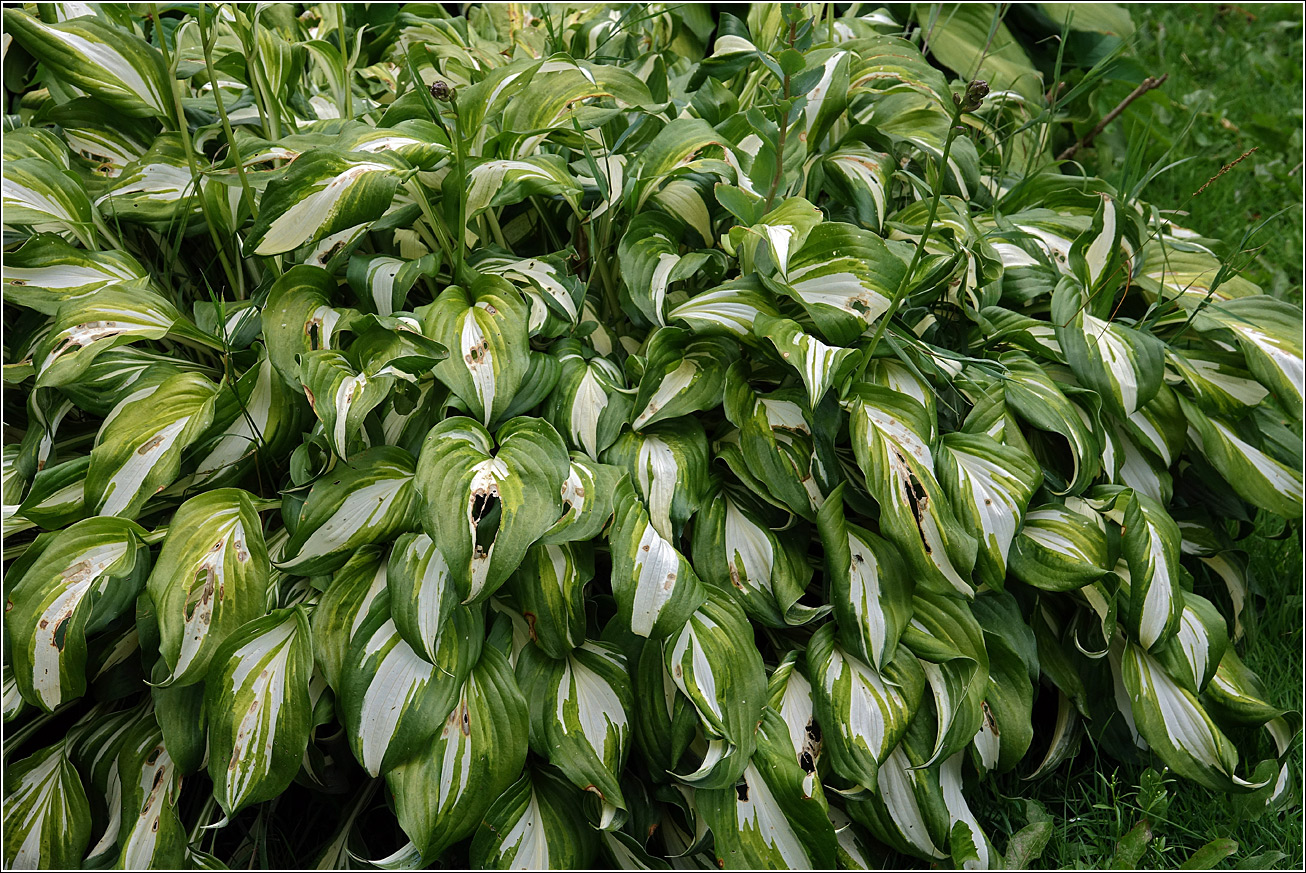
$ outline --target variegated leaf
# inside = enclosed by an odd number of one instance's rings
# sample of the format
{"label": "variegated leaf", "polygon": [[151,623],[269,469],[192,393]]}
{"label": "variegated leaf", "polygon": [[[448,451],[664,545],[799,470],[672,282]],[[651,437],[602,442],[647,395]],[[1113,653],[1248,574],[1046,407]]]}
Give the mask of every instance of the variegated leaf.
{"label": "variegated leaf", "polygon": [[468,289],[453,285],[446,288],[426,311],[423,321],[424,333],[450,350],[450,357],[435,368],[436,376],[462,400],[473,417],[487,427],[504,414],[527,375],[529,353],[528,340],[528,309],[516,290],[503,278],[484,275],[475,280]]}
{"label": "variegated leaf", "polygon": [[181,776],[164,744],[161,731],[153,719],[144,719],[133,724],[117,758],[122,801],[122,822],[119,840],[120,851],[116,866],[121,869],[140,869],[182,866],[186,858],[187,833],[180,820],[176,806],[181,786]]}
{"label": "variegated leaf", "polygon": [[1178,630],[1183,607],[1179,560],[1181,539],[1178,527],[1162,505],[1150,498],[1127,489],[1099,486],[1090,493],[1090,503],[1121,525],[1121,541],[1123,556],[1129,568],[1130,629],[1143,647],[1150,650],[1171,637]]}
{"label": "variegated leaf", "polygon": [[619,620],[637,636],[661,639],[678,630],[706,598],[706,590],[693,569],[672,543],[658,533],[628,477],[623,476],[617,487],[613,500],[614,518],[609,539],[612,556],[612,591],[617,603]]}
{"label": "variegated leaf", "polygon": [[222,427],[220,433],[201,439],[196,446],[196,453],[200,458],[194,468],[194,484],[202,483],[210,487],[236,483],[255,461],[275,453],[299,434],[304,404],[296,394],[291,392],[273,370],[270,356],[261,351],[258,366],[253,366],[234,384],[234,390],[221,391],[215,404],[214,428]]}
{"label": "variegated leaf", "polygon": [[12,658],[12,677],[24,700],[49,711],[86,693],[87,637],[128,611],[142,588],[151,561],[141,538],[146,532],[133,522],[115,518],[90,518],[38,539],[11,569],[14,581],[7,579],[5,626],[8,639],[6,649]]}
{"label": "variegated leaf", "polygon": [[557,661],[536,647],[527,645],[519,657],[515,673],[531,710],[530,746],[562,771],[576,788],[596,794],[601,805],[598,827],[606,831],[614,826],[618,812],[628,807],[619,783],[630,747],[630,715],[635,705],[624,654],[607,644],[587,640]]}
{"label": "variegated leaf", "polygon": [[710,580],[740,601],[751,618],[774,628],[805,624],[824,615],[829,608],[799,602],[805,593],[813,571],[802,553],[806,545],[805,527],[778,531],[724,487],[707,500],[695,519],[692,542],[693,561],[702,578]]}
{"label": "variegated leaf", "polygon": [[1154,397],[1161,386],[1164,366],[1164,344],[1154,336],[1114,321],[1097,318],[1088,311],[1087,291],[1071,278],[1063,278],[1053,296],[1051,316],[1057,339],[1071,368],[1082,385],[1096,391],[1109,408],[1126,417],[1132,415]]}
{"label": "variegated leaf", "polygon": [[365,309],[383,316],[392,315],[395,311],[408,309],[406,303],[409,292],[421,278],[434,276],[440,262],[436,255],[427,255],[414,260],[405,260],[385,255],[366,255],[356,254],[350,258],[348,270],[349,284]]}
{"label": "variegated leaf", "polygon": [[857,349],[829,346],[804,331],[798,323],[791,320],[759,316],[752,325],[757,336],[766,338],[785,362],[800,374],[808,393],[809,408],[815,409],[832,385],[842,384],[863,358]]}
{"label": "variegated leaf", "polygon": [[76,174],[62,166],[41,158],[23,158],[16,160],[5,160],[3,166],[3,180],[0,184],[0,202],[3,206],[5,229],[29,227],[36,232],[58,231],[76,236],[85,233],[92,220],[92,205],[85,189]]}
{"label": "variegated leaf", "polygon": [[1270,389],[1287,411],[1300,421],[1306,372],[1300,328],[1302,312],[1299,306],[1271,296],[1259,294],[1216,302],[1194,316],[1194,324],[1200,330],[1229,330],[1237,339],[1246,361],[1247,367],[1260,383]]}
{"label": "variegated leaf", "polygon": [[247,623],[227,638],[216,652],[205,686],[209,729],[208,771],[214,785],[214,795],[229,819],[244,807],[277,797],[289,786],[301,763],[310,737],[312,710],[308,683],[313,670],[313,647],[308,617],[302,608],[278,610]]}
{"label": "variegated leaf", "polygon": [[[765,673],[760,654],[753,643],[751,626],[741,608],[721,595],[709,595],[678,631],[667,638],[663,645],[664,661],[675,685],[694,704],[705,732],[710,738],[724,742],[726,751],[720,767],[713,768],[713,780],[733,784],[750,758],[755,747],[757,725],[767,701]],[[710,760],[699,771],[700,783],[706,778]],[[705,783],[703,787],[720,787]]]}
{"label": "variegated leaf", "polygon": [[429,661],[433,662],[439,647],[440,634],[448,625],[448,620],[458,601],[451,574],[443,555],[425,533],[404,533],[395,541],[384,576],[390,599],[390,611],[398,632],[405,642]]}
{"label": "variegated leaf", "polygon": [[322,425],[333,452],[344,461],[367,447],[363,432],[364,418],[389,395],[395,380],[393,376],[372,377],[356,369],[345,355],[335,350],[321,349],[308,352],[301,357],[300,377],[310,404]]}
{"label": "variegated leaf", "polygon": [[677,542],[686,522],[701,507],[707,482],[709,455],[706,434],[697,419],[686,417],[662,422],[638,432],[625,431],[603,455],[603,462],[625,469],[647,507],[650,521],[661,536],[670,542]]}
{"label": "variegated leaf", "polygon": [[1110,571],[1106,531],[1100,519],[1082,514],[1060,504],[1047,504],[1029,510],[1009,553],[1009,569],[1013,576],[1025,583],[1044,590],[1057,591],[1075,590],[1098,580]]}
{"label": "variegated leaf", "polygon": [[918,661],[901,646],[882,673],[849,653],[836,643],[834,625],[825,625],[810,640],[807,651],[817,721],[821,725],[825,753],[833,770],[845,778],[862,785],[877,785],[877,770],[904,734],[919,703],[925,684],[925,677]]}
{"label": "variegated leaf", "polygon": [[180,134],[166,133],[156,138],[146,152],[125,166],[106,191],[93,202],[95,207],[108,221],[144,224],[153,228],[164,229],[202,215],[200,201],[203,196],[200,186],[210,186],[225,199],[226,188],[219,183],[197,180],[191,170],[191,160],[203,160],[203,156],[188,155]]}
{"label": "variegated leaf", "polygon": [[815,782],[790,753],[789,732],[774,708],[765,708],[757,735],[757,748],[737,785],[696,793],[697,802],[713,833],[715,854],[722,869],[833,869],[835,860],[837,841],[820,782]]}
{"label": "variegated leaf", "polygon": [[1178,774],[1217,791],[1232,792],[1253,790],[1267,783],[1249,781],[1237,775],[1238,754],[1234,746],[1215,724],[1194,695],[1172,679],[1157,660],[1140,646],[1126,641],[1121,655],[1123,680],[1138,731],[1168,766]]}
{"label": "variegated leaf", "polygon": [[442,634],[435,662],[428,662],[403,641],[387,611],[373,610],[355,633],[343,665],[339,695],[349,745],[360,765],[376,777],[423,751],[457,703],[464,682],[480,655],[484,639],[483,606],[459,607],[451,618],[452,632]]}
{"label": "variegated leaf", "polygon": [[654,423],[711,408],[721,403],[726,368],[738,358],[738,350],[734,343],[722,337],[708,337],[694,338],[688,331],[674,327],[661,327],[650,337],[646,350],[647,360],[633,405],[631,425],[636,430],[641,430]]}
{"label": "variegated leaf", "polygon": [[557,544],[591,539],[607,526],[613,515],[613,500],[622,471],[610,465],[595,463],[578,452],[572,452],[568,474],[562,489],[562,514],[538,541],[542,544]]}
{"label": "variegated leaf", "polygon": [[470,857],[473,866],[490,869],[575,869],[587,867],[597,850],[597,836],[591,825],[584,819],[580,803],[581,793],[553,772],[532,767],[498,797],[486,812],[471,842]]}
{"label": "variegated leaf", "polygon": [[128,253],[117,251],[94,252],[72,246],[54,234],[39,234],[28,239],[21,247],[7,254],[2,268],[4,300],[53,316],[64,301],[85,297],[104,288],[148,277],[145,269]]}
{"label": "variegated leaf", "polygon": [[261,523],[250,494],[238,489],[218,489],[191,498],[178,509],[146,586],[157,610],[160,653],[167,666],[166,684],[190,685],[204,678],[212,658],[226,638],[246,623],[265,614],[270,566]]}
{"label": "variegated leaf", "polygon": [[827,177],[827,189],[837,199],[852,205],[861,224],[878,232],[889,212],[890,185],[895,167],[891,156],[857,144],[843,146],[825,155],[822,164]]}
{"label": "variegated leaf", "polygon": [[182,323],[181,316],[174,306],[140,280],[130,280],[98,291],[92,295],[68,299],[58,306],[50,331],[36,347],[33,356],[38,386],[61,386],[72,382],[84,374],[98,355],[114,346],[140,339],[160,339]]}
{"label": "variegated leaf", "polygon": [[954,591],[968,597],[975,593],[969,578],[976,559],[976,541],[958,522],[935,477],[931,437],[935,429],[922,406],[904,393],[863,384],[857,388],[850,410],[853,448],[859,466],[866,477],[868,489],[881,506],[881,530],[897,548],[928,589]]}
{"label": "variegated leaf", "polygon": [[648,323],[659,326],[665,325],[667,295],[673,283],[695,275],[709,256],[702,252],[679,253],[684,226],[679,219],[662,213],[647,212],[635,217],[628,225],[618,247],[618,258],[626,292],[635,309]]}
{"label": "variegated leaf", "polygon": [[75,869],[80,865],[91,837],[91,815],[86,793],[81,780],[69,757],[68,740],[64,739],[6,768],[3,825],[4,865],[10,869]]}
{"label": "variegated leaf", "polygon": [[394,797],[398,820],[422,858],[438,858],[446,848],[472,834],[495,799],[519,776],[527,754],[528,717],[526,703],[504,656],[495,647],[486,645],[477,664],[463,684],[459,700],[428,747],[388,772],[385,779]]}
{"label": "variegated leaf", "polygon": [[1025,517],[1025,511],[1032,496],[1042,483],[1042,473],[1034,459],[1019,448],[1004,444],[984,434],[951,433],[942,436],[935,458],[939,480],[960,523],[978,542],[976,573],[982,582],[994,588],[1001,588],[1006,574],[1008,554]]}
{"label": "variegated leaf", "polygon": [[618,368],[607,359],[596,355],[587,359],[580,344],[565,340],[555,347],[554,353],[561,362],[561,370],[557,384],[546,403],[544,416],[567,441],[573,450],[583,451],[594,460],[616,440],[623,424],[629,419],[633,401],[628,395],[624,376]]}
{"label": "variegated leaf", "polygon": [[466,182],[466,206],[468,218],[473,218],[489,208],[514,204],[536,195],[557,195],[577,206],[581,193],[580,185],[568,170],[564,159],[557,155],[541,154],[518,160],[491,160],[478,163],[468,170]]}
{"label": "variegated leaf", "polygon": [[818,526],[825,557],[829,596],[838,625],[839,640],[844,649],[877,669],[883,668],[897,652],[899,639],[911,616],[914,581],[908,574],[898,551],[888,542],[865,528],[848,523],[844,515],[843,485],[839,485],[818,514]]}
{"label": "variegated leaf", "polygon": [[374,611],[390,614],[392,593],[388,586],[387,562],[380,548],[373,545],[364,545],[355,550],[344,565],[333,573],[312,614],[311,627],[315,661],[328,685],[338,694],[342,688],[341,679],[344,663],[354,640]]}
{"label": "variegated leaf", "polygon": [[1225,620],[1213,604],[1203,596],[1180,590],[1182,610],[1175,633],[1163,646],[1157,648],[1156,656],[1168,674],[1193,694],[1204,693],[1223,662],[1224,656],[1229,647],[1229,638]]}
{"label": "variegated leaf", "polygon": [[847,802],[847,810],[854,820],[864,823],[875,838],[902,852],[930,861],[944,858],[949,834],[950,820],[939,780],[940,765],[924,766],[932,747],[927,718],[915,718],[900,742],[889,754],[877,772],[876,790],[856,795]]}
{"label": "variegated leaf", "polygon": [[403,160],[380,152],[368,154],[346,153],[321,147],[299,156],[279,177],[269,182],[259,201],[259,215],[244,242],[243,250],[246,255],[274,255],[290,252],[334,234],[370,224],[386,211],[400,182],[412,172]]}
{"label": "variegated leaf", "polygon": [[85,486],[85,500],[88,511],[107,516],[136,517],[150,498],[174,482],[180,470],[182,451],[197,439],[212,422],[217,388],[200,374],[182,373],[170,377],[156,387],[117,405],[98,433],[91,453]]}
{"label": "variegated leaf", "polygon": [[429,432],[420,455],[416,477],[417,489],[426,503],[423,526],[447,561],[460,600],[479,602],[492,594],[520,563],[528,548],[562,516],[562,496],[569,468],[565,446],[556,431],[544,420],[519,417],[502,424],[494,438],[478,422],[461,416],[445,419]]}
{"label": "variegated leaf", "polygon": [[760,282],[754,276],[729,280],[697,295],[671,309],[667,316],[670,321],[682,321],[694,334],[729,336],[745,341],[754,335],[757,319],[765,317],[777,317],[778,313],[768,293],[763,290]]}
{"label": "variegated leaf", "polygon": [[594,576],[594,553],[590,543],[570,542],[558,545],[536,544],[528,550],[521,564],[501,590],[507,592],[527,623],[532,642],[550,658],[561,659],[585,641],[585,586]]}
{"label": "variegated leaf", "polygon": [[983,705],[990,665],[982,628],[967,602],[955,597],[919,591],[913,599],[913,617],[902,638],[903,645],[918,657],[934,701],[935,741],[926,763],[933,764],[950,757],[968,746],[984,724]]}
{"label": "variegated leaf", "polygon": [[[746,482],[753,477],[759,484],[749,486],[753,492],[804,518],[813,519],[837,481],[834,477],[835,460],[824,452],[819,428],[814,425],[815,415],[805,408],[802,391],[794,389],[780,389],[764,395],[755,393],[746,380],[746,367],[741,363],[733,366],[727,373],[724,408],[727,419],[739,428],[737,443],[746,470],[741,471],[727,461],[737,476]],[[718,458],[728,459],[722,439],[715,448]]]}
{"label": "variegated leaf", "polygon": [[886,311],[902,280],[905,269],[903,262],[887,248],[878,236],[854,226],[837,222],[827,222],[815,226],[786,264],[778,264],[780,287],[802,306],[826,340],[835,345],[848,345],[869,328]]}
{"label": "variegated leaf", "polygon": [[1255,505],[1288,518],[1301,517],[1303,503],[1303,485],[1302,472],[1285,465],[1255,445],[1231,422],[1206,415],[1181,396],[1178,401],[1188,422],[1190,439],[1239,496]]}
{"label": "variegated leaf", "polygon": [[42,23],[21,10],[8,10],[4,17],[5,28],[28,51],[43,62],[57,77],[87,92],[122,113],[133,116],[156,116],[175,121],[171,85],[161,54],[137,35],[112,25],[97,17],[84,17],[60,23]]}
{"label": "variegated leaf", "polygon": [[[418,495],[414,483],[414,460],[407,452],[393,446],[379,446],[356,455],[350,464],[340,463],[316,481],[299,511],[292,535],[276,565],[281,570],[299,575],[328,572],[343,565],[356,548],[365,544],[389,541],[398,534],[416,529],[418,525]],[[288,511],[292,504],[282,504]]]}
{"label": "variegated leaf", "polygon": [[[1000,360],[1006,369],[1006,377],[1002,383],[1007,404],[1015,414],[1036,428],[1062,437],[1068,441],[1072,466],[1069,474],[1063,477],[1067,493],[1080,493],[1097,477],[1101,469],[1102,439],[1099,425],[1065,394],[1053,379],[1029,357],[1019,352],[1003,353]],[[1048,482],[1049,487],[1056,488],[1057,482]]]}

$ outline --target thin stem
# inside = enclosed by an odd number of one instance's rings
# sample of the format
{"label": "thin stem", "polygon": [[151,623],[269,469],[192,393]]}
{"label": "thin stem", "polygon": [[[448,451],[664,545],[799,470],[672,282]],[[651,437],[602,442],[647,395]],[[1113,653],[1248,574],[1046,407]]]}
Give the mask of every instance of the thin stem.
{"label": "thin stem", "polygon": [[1058,155],[1057,160],[1070,160],[1080,149],[1089,147],[1095,138],[1133,102],[1145,93],[1162,85],[1168,78],[1168,72],[1158,78],[1148,77],[1103,118],[1089,133]]}
{"label": "thin stem", "polygon": [[[438,247],[443,248],[452,262],[454,248],[449,238],[448,232],[443,222],[438,220],[420,183],[414,177],[406,185],[409,193],[413,195],[432,230],[438,238]],[[428,246],[435,241],[427,240]]]}
{"label": "thin stem", "polygon": [[498,220],[496,213],[493,209],[487,209],[484,214],[486,216],[491,233],[497,244],[501,247],[510,252],[512,251],[507,243]]}
{"label": "thin stem", "polygon": [[234,158],[237,173],[241,186],[243,199],[253,218],[257,221],[258,214],[257,203],[246,175],[242,156],[236,141],[218,84],[212,57],[213,44],[216,40],[216,31],[211,41],[205,23],[207,6],[201,4],[199,21],[206,68],[224,134],[226,136],[230,152]]}
{"label": "thin stem", "polygon": [[951,147],[960,129],[958,113],[950,125],[938,166],[938,178],[935,184],[926,223],[915,251],[886,312],[882,315],[870,342],[866,357],[868,361],[873,357],[875,350],[906,294],[911,282],[914,271],[922,259],[938,210],[941,199],[943,183],[943,175],[947,170]]}
{"label": "thin stem", "polygon": [[[172,73],[176,71],[165,39],[160,32],[160,44],[165,64],[169,71],[170,88],[178,121],[178,127],[194,187],[194,196],[198,197],[201,209],[224,272],[233,291],[243,300],[244,282],[237,279],[237,274],[228,258],[224,244],[218,233],[217,224],[210,214],[208,201],[205,197],[201,183],[202,175],[195,159],[192,139],[185,117],[178,81]],[[156,26],[160,26],[161,19],[156,2],[151,4],[151,10]]]}
{"label": "thin stem", "polygon": [[352,63],[349,55],[343,4],[332,4],[338,18],[336,24],[339,43],[342,69],[343,107],[343,117],[347,119],[353,119],[352,92]]}
{"label": "thin stem", "polygon": [[464,257],[464,250],[466,243],[466,226],[467,178],[465,166],[466,160],[466,145],[463,139],[460,116],[456,94],[451,88],[449,95],[450,104],[453,110],[453,123],[452,138],[455,149],[455,170],[458,182],[458,207],[456,229],[458,234],[454,248],[453,277],[455,282],[460,282],[463,271]]}
{"label": "thin stem", "polygon": [[199,839],[207,821],[211,816],[214,809],[217,805],[216,798],[211,792],[206,798],[195,824],[188,836],[188,843],[193,844]]}
{"label": "thin stem", "polygon": [[265,132],[269,133],[272,140],[280,140],[282,135],[279,105],[269,99],[270,86],[262,73],[264,69],[261,60],[257,37],[259,9],[256,7],[250,22],[250,45],[246,45],[246,57],[254,62],[246,64],[250,74],[250,83],[255,93],[256,102],[260,107],[260,115],[264,125]]}
{"label": "thin stem", "polygon": [[[792,108],[789,104],[791,93],[791,78],[789,73],[786,69],[783,81],[784,103],[782,110],[777,148],[776,163],[774,174],[765,203],[765,212],[770,211],[783,177],[785,151],[790,112]],[[791,50],[795,45],[797,34],[797,21],[791,21],[789,25],[788,43]]]}

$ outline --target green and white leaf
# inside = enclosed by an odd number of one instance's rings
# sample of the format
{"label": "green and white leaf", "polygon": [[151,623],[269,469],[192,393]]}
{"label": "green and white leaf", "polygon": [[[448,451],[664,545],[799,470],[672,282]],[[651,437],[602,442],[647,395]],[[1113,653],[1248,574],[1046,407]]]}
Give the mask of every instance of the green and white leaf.
{"label": "green and white leaf", "polygon": [[935,429],[924,408],[910,396],[891,390],[863,384],[857,388],[850,409],[850,430],[854,453],[872,495],[881,506],[881,531],[896,547],[924,585],[934,590],[948,590],[970,597],[975,592],[969,578],[976,559],[977,542],[959,523],[934,475],[934,461],[930,441]]}
{"label": "green and white leaf", "polygon": [[386,774],[387,784],[394,797],[398,820],[423,858],[438,858],[446,848],[472,834],[495,799],[517,779],[527,756],[528,708],[505,657],[495,647],[486,645],[477,664],[463,684],[459,700],[428,747]]}
{"label": "green and white leaf", "polygon": [[88,16],[58,23],[42,23],[21,10],[9,9],[4,16],[5,31],[61,80],[88,93],[118,111],[131,116],[155,116],[173,122],[172,87],[161,54],[137,35],[108,23],[103,19]]}
{"label": "green and white leaf", "polygon": [[1246,780],[1236,774],[1238,754],[1232,743],[1216,725],[1194,695],[1172,679],[1153,656],[1132,642],[1125,642],[1123,648],[1121,669],[1137,729],[1150,746],[1174,772],[1214,790],[1227,792],[1255,790],[1265,784]]}
{"label": "green and white leaf", "polygon": [[423,751],[456,705],[464,682],[480,656],[484,637],[484,622],[480,607],[462,607],[454,613],[452,633],[441,634],[441,646],[434,664],[422,658],[401,638],[392,619],[383,611],[373,610],[355,634],[343,666],[338,698],[342,708],[342,719],[354,757],[371,776],[379,776]]}
{"label": "green and white leaf", "polygon": [[661,639],[681,629],[688,618],[705,600],[707,592],[692,567],[675,546],[657,531],[648,512],[627,476],[623,476],[617,486],[613,500],[614,517],[609,539],[612,557],[612,591],[617,603],[619,622],[637,636]]}
{"label": "green and white leaf", "polygon": [[738,785],[696,792],[696,801],[713,834],[715,854],[725,869],[834,869],[838,842],[820,783],[814,781],[791,754],[788,728],[775,710],[769,707],[763,711],[757,738],[757,748]]}
{"label": "green and white leaf", "polygon": [[975,573],[984,584],[1001,589],[1006,574],[1008,554],[1022,524],[1031,498],[1042,482],[1042,472],[1033,458],[1016,447],[1001,443],[984,434],[950,433],[941,438],[936,455],[936,469],[944,491],[961,525],[978,543]]}
{"label": "green and white leaf", "polygon": [[468,290],[453,284],[443,291],[423,317],[423,333],[450,349],[450,357],[435,367],[436,376],[460,398],[474,417],[487,427],[504,413],[526,378],[529,360],[528,330],[529,310],[516,290],[503,278],[482,275]]}
{"label": "green and white leaf", "polygon": [[6,580],[6,651],[11,659],[10,674],[24,700],[49,712],[86,693],[87,637],[131,609],[149,571],[149,554],[141,539],[146,532],[132,521],[108,517],[85,519],[55,533],[43,535],[11,570],[13,577]]}
{"label": "green and white leaf", "polygon": [[86,793],[81,780],[69,756],[68,743],[66,739],[41,750],[17,763],[6,766],[3,823],[4,865],[10,869],[75,869],[80,865],[91,837],[91,815]]}
{"label": "green and white leaf", "polygon": [[1078,589],[1097,581],[1110,572],[1107,533],[1100,518],[1083,514],[1061,504],[1046,504],[1029,510],[1009,552],[1009,570],[1013,576],[1026,584],[1048,591],[1065,591]]}
{"label": "green and white leaf", "polygon": [[594,793],[600,799],[601,811],[597,826],[604,831],[613,828],[618,812],[628,807],[619,782],[625,766],[631,739],[630,715],[635,705],[625,656],[612,645],[586,640],[558,661],[531,645],[522,650],[516,669],[519,684],[527,698],[531,714],[531,746],[538,754],[544,755],[579,789]]}
{"label": "green and white leaf", "polygon": [[270,565],[261,522],[250,494],[239,489],[216,489],[189,499],[177,511],[146,586],[156,609],[159,637],[159,651],[167,668],[165,684],[185,686],[203,679],[216,652],[229,635],[266,612]]}
{"label": "green and white leaf", "polygon": [[444,556],[462,602],[479,602],[492,594],[520,563],[526,552],[563,514],[562,495],[569,468],[566,448],[557,432],[544,420],[519,417],[502,424],[497,433],[498,449],[486,428],[466,417],[447,418],[430,431],[422,448],[416,475],[417,490],[426,504],[422,526]]}
{"label": "green and white leaf", "polygon": [[799,373],[808,392],[809,407],[815,409],[832,385],[842,385],[863,358],[858,349],[829,346],[804,331],[797,322],[762,315],[753,321],[753,329],[758,338],[765,338],[785,362]]}
{"label": "green and white leaf", "polygon": [[633,402],[621,371],[606,358],[596,356],[586,359],[580,346],[564,340],[558,344],[556,354],[562,364],[557,384],[546,402],[544,416],[565,439],[573,450],[583,451],[594,461],[616,440],[623,424],[629,419]]}
{"label": "green and white leaf", "polygon": [[[729,749],[726,760],[737,759],[731,766],[729,784],[733,783],[753,752],[756,738],[755,731],[767,702],[766,677],[760,654],[750,642],[752,629],[741,607],[719,595],[710,595],[677,632],[668,637],[663,646],[664,663],[675,685],[694,705],[708,738],[724,740]],[[708,766],[706,761],[701,776]]]}
{"label": "green and white leaf", "polygon": [[369,225],[385,213],[401,181],[412,173],[403,160],[383,153],[359,154],[319,148],[301,155],[278,177],[270,181],[259,199],[259,215],[244,242],[243,251],[246,256],[284,254],[350,229]]}
{"label": "green and white leaf", "polygon": [[278,610],[246,624],[227,638],[215,654],[205,688],[209,737],[208,772],[214,784],[214,794],[228,819],[243,808],[279,796],[289,785],[299,768],[310,738],[313,711],[308,684],[313,671],[313,647],[308,616],[302,608]]}
{"label": "green and white leaf", "polygon": [[925,677],[919,662],[901,647],[882,673],[846,651],[835,642],[835,625],[824,625],[809,641],[807,652],[817,722],[822,726],[824,753],[835,773],[859,785],[877,785],[877,771],[905,733],[924,691]]}
{"label": "green and white leaf", "polygon": [[120,403],[110,414],[97,434],[90,458],[85,487],[86,507],[95,514],[132,518],[139,515],[147,500],[174,482],[180,470],[182,451],[196,440],[212,422],[217,389],[208,379],[196,373],[182,373],[170,377],[152,389],[144,389]]}
{"label": "green and white leaf", "polygon": [[625,431],[603,455],[604,462],[625,469],[647,507],[650,521],[661,536],[670,542],[676,542],[686,523],[702,504],[707,480],[709,457],[707,438],[702,426],[696,419],[687,417],[663,422],[638,432]]}
{"label": "green and white leaf", "polygon": [[[318,574],[340,568],[360,545],[390,542],[398,534],[417,529],[419,521],[418,494],[414,482],[414,460],[407,452],[393,446],[379,446],[356,455],[350,464],[340,463],[316,480],[299,511],[293,534],[275,564],[280,570],[297,575]],[[283,501],[283,508],[290,510],[292,505]]]}
{"label": "green and white leaf", "polygon": [[818,527],[824,554],[829,597],[838,626],[838,640],[844,649],[877,669],[882,669],[898,650],[898,642],[911,617],[914,582],[895,547],[869,530],[846,521],[843,493],[844,485],[839,485],[818,514]]}
{"label": "green and white leaf", "polygon": [[576,869],[588,867],[597,849],[597,834],[581,812],[581,793],[552,773],[531,767],[494,801],[474,834],[470,849],[470,861],[475,866],[488,869]]}

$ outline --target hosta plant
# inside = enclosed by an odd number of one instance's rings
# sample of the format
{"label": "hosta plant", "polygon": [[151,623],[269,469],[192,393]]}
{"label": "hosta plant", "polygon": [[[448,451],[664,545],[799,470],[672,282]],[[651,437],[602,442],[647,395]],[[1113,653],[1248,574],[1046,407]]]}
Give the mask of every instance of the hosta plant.
{"label": "hosta plant", "polygon": [[[1036,857],[1030,835],[999,836],[981,802],[993,773],[1043,774],[1075,755],[1084,736],[1108,759],[1147,759],[1201,785],[1274,803],[1292,790],[1282,759],[1297,728],[1237,656],[1249,581],[1239,543],[1256,511],[1301,517],[1302,313],[1238,276],[1225,248],[1174,225],[1166,213],[1058,158],[1129,19],[1119,8],[966,7],[768,4],[719,12],[692,5],[485,5],[455,17],[441,4],[54,4],[5,8],[4,265],[4,864],[16,867],[414,866],[537,867],[859,867],[903,862],[989,867]],[[1099,47],[1100,64],[1071,71],[1046,37]]]}

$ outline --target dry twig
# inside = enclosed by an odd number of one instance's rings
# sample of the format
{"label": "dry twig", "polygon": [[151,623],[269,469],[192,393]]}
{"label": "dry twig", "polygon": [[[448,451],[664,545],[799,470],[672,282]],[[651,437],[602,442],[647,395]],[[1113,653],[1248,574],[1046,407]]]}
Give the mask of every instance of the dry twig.
{"label": "dry twig", "polygon": [[1065,150],[1058,156],[1058,160],[1067,160],[1071,158],[1081,149],[1090,146],[1093,140],[1135,100],[1143,94],[1160,86],[1168,79],[1168,72],[1158,78],[1150,77],[1146,79],[1103,118],[1090,132]]}

